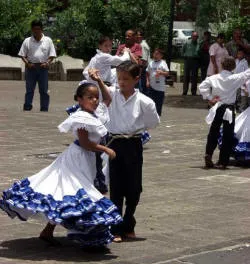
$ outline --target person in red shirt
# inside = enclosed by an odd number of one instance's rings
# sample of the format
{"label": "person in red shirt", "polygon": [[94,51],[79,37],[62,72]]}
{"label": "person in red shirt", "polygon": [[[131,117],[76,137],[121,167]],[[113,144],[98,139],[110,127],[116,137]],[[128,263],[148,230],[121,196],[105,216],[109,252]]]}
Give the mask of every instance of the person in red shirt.
{"label": "person in red shirt", "polygon": [[116,55],[122,55],[123,53],[124,48],[129,48],[130,50],[131,61],[132,61],[138,64],[140,63],[140,59],[142,56],[142,48],[140,44],[138,43],[136,43],[136,32],[131,29],[130,29],[126,31],[125,36],[125,44],[121,44],[119,45],[117,50]]}

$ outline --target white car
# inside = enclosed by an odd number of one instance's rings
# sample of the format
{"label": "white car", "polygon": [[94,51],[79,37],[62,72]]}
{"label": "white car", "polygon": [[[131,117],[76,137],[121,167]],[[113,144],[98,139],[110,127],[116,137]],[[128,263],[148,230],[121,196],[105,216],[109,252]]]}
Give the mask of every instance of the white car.
{"label": "white car", "polygon": [[182,48],[185,43],[186,43],[188,39],[191,39],[192,31],[193,33],[194,29],[174,29],[173,32],[173,39],[172,43],[174,47],[175,46],[179,48]]}

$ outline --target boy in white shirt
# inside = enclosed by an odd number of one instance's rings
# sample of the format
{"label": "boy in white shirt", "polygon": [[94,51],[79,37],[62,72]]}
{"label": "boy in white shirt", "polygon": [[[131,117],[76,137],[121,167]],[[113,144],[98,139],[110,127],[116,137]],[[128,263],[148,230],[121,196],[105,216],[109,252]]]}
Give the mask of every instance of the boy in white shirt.
{"label": "boy in white shirt", "polygon": [[168,67],[166,63],[163,59],[164,53],[164,51],[158,48],[157,47],[154,51],[153,55],[153,59],[149,64],[146,70],[147,72],[147,84],[146,84],[149,89],[149,97],[155,102],[158,115],[161,116],[162,110],[162,106],[164,101],[165,93],[165,77],[169,75],[169,71]]}
{"label": "boy in white shirt", "polygon": [[[237,57],[235,61],[236,63],[236,67],[234,71],[236,73],[244,72],[244,71],[248,69],[248,63],[246,59],[245,58],[245,52],[243,49],[239,49],[237,52]],[[242,99],[240,98],[243,96],[245,96],[244,89],[245,91],[245,87],[242,87],[237,90],[236,103],[235,101],[236,106],[236,110],[239,112],[242,112],[242,107],[244,108],[243,112],[245,109],[245,101],[243,97],[243,103],[241,104]]]}
{"label": "boy in white shirt", "polygon": [[112,40],[107,36],[102,36],[99,41],[98,45],[97,54],[93,57],[91,59],[87,67],[84,69],[83,74],[85,78],[88,82],[93,82],[93,80],[89,77],[88,70],[93,68],[99,70],[99,73],[101,77],[105,84],[109,86],[111,85],[115,85],[116,81],[116,80],[112,74],[112,70],[111,67],[113,66],[117,66],[123,62],[127,60],[130,60],[130,51],[128,48],[124,48],[122,56],[116,56],[118,55],[112,56],[110,53],[112,49]]}
{"label": "boy in white shirt", "polygon": [[[156,127],[160,121],[156,109],[155,104],[151,99],[140,92],[135,87],[140,77],[140,65],[127,61],[120,64],[117,68],[117,73],[119,88],[113,87],[106,87],[110,92],[112,99],[109,109],[110,120],[107,125],[110,136],[109,147],[113,149],[116,153],[116,158],[109,163],[110,169],[110,198],[118,208],[123,218],[122,224],[114,227],[112,231],[115,236],[114,242],[121,242],[123,237],[128,238],[136,238],[134,230],[136,223],[134,215],[142,190],[142,175],[143,151],[141,137],[142,133],[147,129]],[[96,80],[100,78],[94,71],[90,72],[90,76]],[[124,198],[126,206],[124,214],[122,214],[123,210],[123,204]]]}
{"label": "boy in white shirt", "polygon": [[223,70],[218,74],[206,78],[199,86],[200,93],[203,97],[203,99],[207,99],[211,105],[215,105],[210,110],[209,116],[213,118],[207,139],[205,158],[205,168],[210,168],[214,167],[212,160],[213,153],[217,146],[220,133],[220,128],[223,123],[223,132],[222,145],[220,151],[219,158],[216,167],[220,169],[225,169],[229,162],[230,155],[232,150],[234,133],[235,115],[235,106],[236,94],[238,87],[241,87],[250,77],[250,69],[238,74],[233,74],[232,72],[235,68],[235,61],[233,57],[225,57],[222,63]]}

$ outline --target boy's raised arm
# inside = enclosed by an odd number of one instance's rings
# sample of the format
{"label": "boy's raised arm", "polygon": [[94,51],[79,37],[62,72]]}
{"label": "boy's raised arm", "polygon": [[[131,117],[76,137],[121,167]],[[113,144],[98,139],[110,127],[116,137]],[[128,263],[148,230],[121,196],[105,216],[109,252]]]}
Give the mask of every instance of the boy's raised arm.
{"label": "boy's raised arm", "polygon": [[104,83],[100,77],[99,72],[97,69],[92,69],[94,68],[88,70],[88,71],[90,78],[91,78],[95,81],[97,81],[102,94],[103,99],[103,103],[104,103],[108,106],[109,106],[112,100],[111,94],[108,88]]}

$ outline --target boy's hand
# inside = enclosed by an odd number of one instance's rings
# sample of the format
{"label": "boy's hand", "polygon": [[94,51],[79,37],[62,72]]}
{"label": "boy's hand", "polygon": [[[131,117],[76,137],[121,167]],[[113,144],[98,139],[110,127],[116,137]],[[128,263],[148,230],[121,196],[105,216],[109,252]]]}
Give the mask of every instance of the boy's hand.
{"label": "boy's hand", "polygon": [[220,102],[220,100],[219,96],[215,96],[212,100],[208,101],[208,104],[211,106],[215,105],[219,100]]}
{"label": "boy's hand", "polygon": [[92,68],[91,67],[88,71],[88,73],[92,80],[93,79],[95,81],[99,81],[100,79],[99,70]]}
{"label": "boy's hand", "polygon": [[112,161],[116,156],[116,155],[115,151],[110,148],[106,148],[105,152],[109,157]]}

